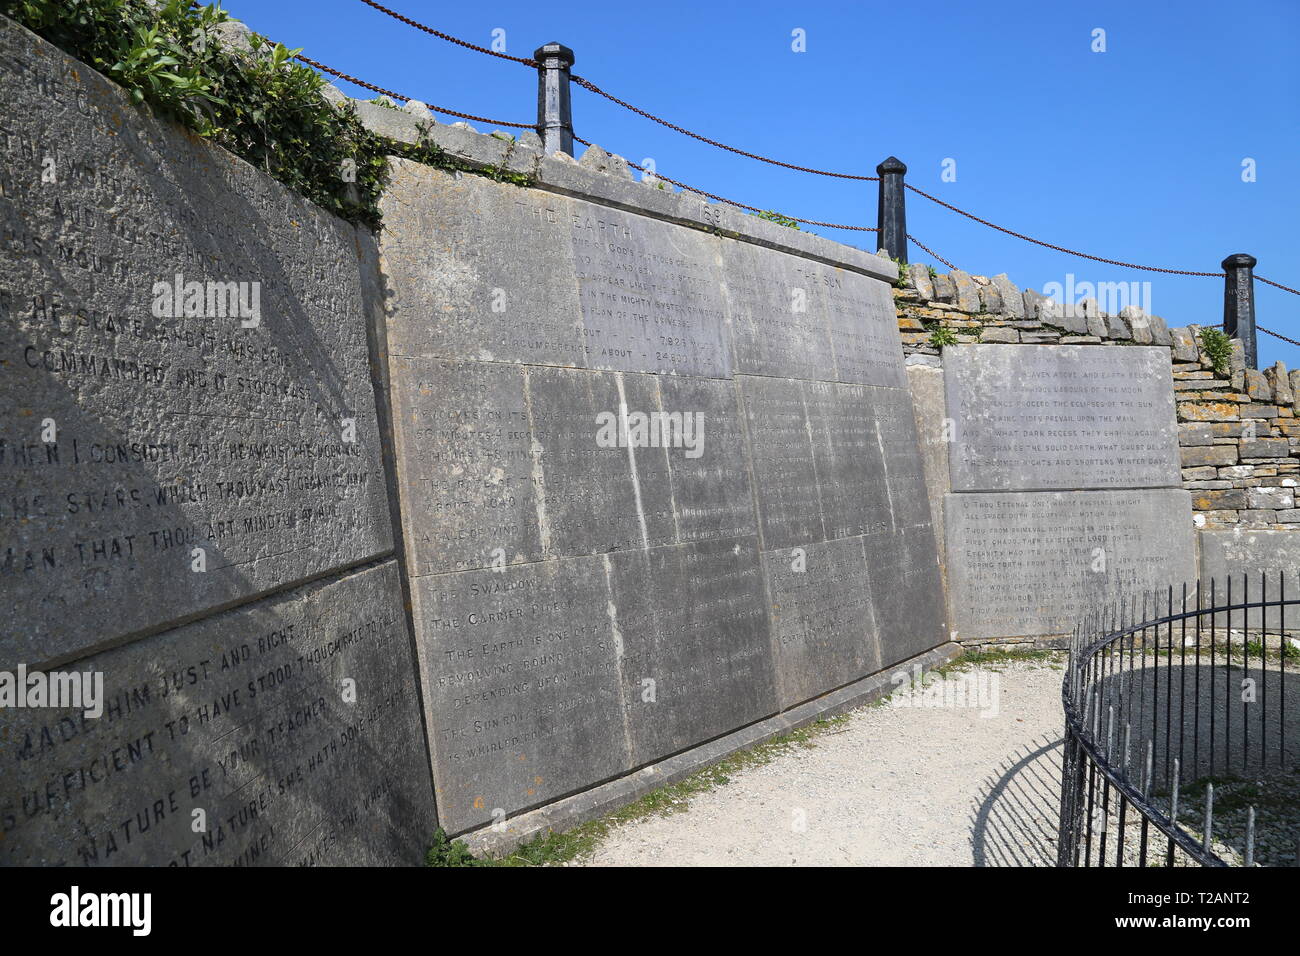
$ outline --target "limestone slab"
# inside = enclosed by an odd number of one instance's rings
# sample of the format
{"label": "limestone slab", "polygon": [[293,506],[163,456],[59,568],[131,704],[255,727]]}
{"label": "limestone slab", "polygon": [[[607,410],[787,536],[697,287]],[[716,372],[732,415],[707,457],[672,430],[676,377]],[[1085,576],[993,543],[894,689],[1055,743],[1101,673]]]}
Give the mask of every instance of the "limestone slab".
{"label": "limestone slab", "polygon": [[901,344],[892,299],[886,284],[856,273],[742,243],[722,243],[720,253],[738,373],[800,379],[897,386],[902,381]]}
{"label": "limestone slab", "polygon": [[1190,494],[1176,489],[1031,493],[967,493],[946,495],[947,569],[951,620],[956,640],[1068,634],[1089,609],[1113,608],[1121,601],[1195,580],[1196,570]]}
{"label": "limestone slab", "polygon": [[[683,446],[665,448],[679,542],[745,537],[757,533],[749,465],[750,459],[739,392],[734,382],[676,376],[661,376],[657,378],[660,410],[668,414],[699,415],[699,449]],[[647,460],[638,460],[638,473],[643,481],[655,481]]]}
{"label": "limestone slab", "polygon": [[775,677],[756,536],[741,539],[719,540],[608,555],[613,613],[616,622],[625,715],[635,765],[641,765],[766,717],[777,711]]}
{"label": "limestone slab", "polygon": [[726,329],[726,308],[719,280],[716,238],[686,227],[649,221],[634,214],[575,200],[571,224],[571,237],[588,367],[639,372],[657,372],[723,378],[730,377],[731,358]]}
{"label": "limestone slab", "polygon": [[737,379],[744,406],[752,459],[755,498],[763,550],[776,550],[825,539],[813,448],[801,382],[793,380],[742,375]]}
{"label": "limestone slab", "polygon": [[543,554],[541,503],[523,369],[507,364],[390,357],[391,397],[395,419],[396,466],[409,566],[413,575],[538,560]]}
{"label": "limestone slab", "polygon": [[381,242],[389,292],[389,341],[394,354],[414,357],[464,359],[727,378],[731,362],[715,237],[687,227],[646,218],[590,202],[397,160],[382,208],[386,222]]}
{"label": "limestone slab", "polygon": [[412,599],[440,821],[449,832],[459,832],[563,796],[630,769],[632,750],[624,720],[616,632],[611,613],[606,557],[597,556],[419,577],[412,582]]}
{"label": "limestone slab", "polygon": [[954,442],[949,456],[953,491],[1044,490],[1131,487],[1179,487],[1180,481],[1176,420],[1168,352],[1155,346],[1100,349],[1087,346],[1038,346],[969,345],[944,350],[946,409],[954,427]]}
{"label": "limestone slab", "polygon": [[531,363],[583,367],[587,360],[570,237],[574,201],[565,197],[494,183],[481,176],[457,174],[404,160],[392,159],[392,181],[381,204],[385,224],[380,239],[387,282],[389,342],[393,354],[411,357]]}
{"label": "limestone slab", "polygon": [[881,659],[878,631],[861,538],[849,537],[763,553],[763,564],[771,605],[772,637],[783,708],[791,707],[880,669]]}
{"label": "limestone slab", "polygon": [[103,675],[103,715],[87,718],[81,708],[4,709],[4,747],[0,752],[0,864],[53,866],[418,865],[436,823],[411,651],[396,561],[328,578],[79,661],[61,670]]}
{"label": "limestone slab", "polygon": [[131,105],[124,91],[7,20],[1,20],[0,54],[5,254],[0,260],[0,512],[0,604],[10,631],[0,647],[0,666],[62,661],[263,592],[389,553],[392,543],[369,370],[355,231],[242,161]]}
{"label": "limestone slab", "polygon": [[949,638],[944,586],[937,558],[935,533],[929,524],[917,524],[862,536],[862,544],[866,560],[869,593],[877,626],[881,666],[887,667],[936,646]]}
{"label": "limestone slab", "polygon": [[[647,416],[660,409],[655,376],[529,367],[527,377],[530,414],[530,436],[540,480],[538,486],[548,554],[579,555],[658,546],[677,541],[667,447],[641,443],[641,437],[630,432],[633,414]],[[621,420],[625,409],[630,422],[625,436]]]}
{"label": "limestone slab", "polygon": [[[1297,532],[1241,529],[1198,531],[1201,559],[1201,580],[1204,604],[1210,604],[1210,586],[1214,583],[1214,600],[1227,604],[1227,588],[1230,579],[1234,604],[1241,600],[1243,593],[1248,593],[1250,602],[1293,600],[1300,596],[1300,536]],[[1269,628],[1280,629],[1284,624],[1288,633],[1300,629],[1300,606],[1287,605],[1284,619],[1282,607],[1268,608],[1264,620]],[[1240,627],[1245,614],[1236,611],[1230,626],[1226,615],[1219,615],[1218,626]],[[1259,627],[1261,623],[1260,610],[1249,611],[1249,627]]]}

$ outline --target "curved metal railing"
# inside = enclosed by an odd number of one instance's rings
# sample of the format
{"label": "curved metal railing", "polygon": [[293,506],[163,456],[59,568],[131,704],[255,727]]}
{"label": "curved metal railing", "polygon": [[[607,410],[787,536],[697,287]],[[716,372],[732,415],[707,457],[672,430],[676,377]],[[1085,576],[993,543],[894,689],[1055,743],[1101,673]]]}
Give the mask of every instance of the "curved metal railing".
{"label": "curved metal railing", "polygon": [[1058,851],[1059,866],[1183,866],[1300,865],[1300,729],[1295,726],[1300,715],[1300,592],[1294,573],[1270,572],[1197,582],[1137,601],[1132,599],[1086,618],[1073,633],[1062,693],[1066,720]]}

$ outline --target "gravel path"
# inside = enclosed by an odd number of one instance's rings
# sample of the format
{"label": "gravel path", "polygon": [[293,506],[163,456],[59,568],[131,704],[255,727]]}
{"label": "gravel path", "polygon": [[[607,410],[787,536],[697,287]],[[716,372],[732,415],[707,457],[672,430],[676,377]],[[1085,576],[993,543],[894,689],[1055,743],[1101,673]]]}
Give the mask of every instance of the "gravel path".
{"label": "gravel path", "polygon": [[[780,755],[768,764],[738,772],[726,785],[695,797],[684,812],[644,819],[617,828],[581,865],[681,866],[702,865],[949,865],[960,866],[1053,865],[1055,855],[1061,731],[1060,660],[1003,662],[980,670],[952,673],[938,685],[954,693],[965,690],[967,704],[932,706],[896,706],[895,700],[861,709],[817,739],[815,746]],[[996,703],[996,713],[982,717],[981,704]],[[985,696],[976,699],[977,679],[985,681]]]}

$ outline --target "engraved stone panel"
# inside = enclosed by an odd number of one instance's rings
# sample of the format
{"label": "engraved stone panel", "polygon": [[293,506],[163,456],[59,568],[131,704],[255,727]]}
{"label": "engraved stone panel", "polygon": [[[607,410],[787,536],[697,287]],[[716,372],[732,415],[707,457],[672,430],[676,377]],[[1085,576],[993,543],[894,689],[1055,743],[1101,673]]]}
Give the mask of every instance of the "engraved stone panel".
{"label": "engraved stone panel", "polygon": [[1163,348],[1135,347],[969,345],[944,350],[947,414],[955,424],[955,442],[949,454],[953,491],[1035,490],[1134,487],[1178,487],[1181,477],[1169,353]]}
{"label": "engraved stone panel", "polygon": [[830,328],[838,381],[878,386],[901,387],[906,385],[905,371],[901,359],[901,337],[891,291],[886,284],[852,272],[814,266],[821,296],[824,300]]}
{"label": "engraved stone panel", "polygon": [[[943,520],[943,496],[949,489],[950,476],[948,458],[950,442],[945,440],[943,421],[945,417],[943,374],[940,368],[918,364],[906,366],[914,413],[915,424],[935,540],[942,543],[945,539]],[[945,550],[938,548],[941,574],[944,574]]]}
{"label": "engraved stone panel", "polygon": [[643,217],[574,199],[572,222],[572,244],[579,290],[583,330],[587,340],[587,367],[642,372],[661,372],[725,378],[731,373],[730,351],[726,338],[725,302],[720,288],[716,238],[685,227],[661,223],[648,227]]}
{"label": "engraved stone panel", "polygon": [[510,814],[563,796],[629,769],[631,747],[624,721],[606,557],[596,556],[416,578],[411,587],[440,821],[452,833],[492,821],[494,809]]}
{"label": "engraved stone panel", "polygon": [[523,369],[505,364],[444,361],[390,357],[398,476],[409,565],[414,575],[492,565],[495,556],[510,564],[539,560],[543,553],[538,472],[533,451]]}
{"label": "engraved stone panel", "polygon": [[721,245],[721,258],[736,357],[736,373],[814,380],[896,386],[902,383],[901,344],[894,307],[887,285],[853,272],[737,242]]}
{"label": "engraved stone panel", "polygon": [[[666,448],[679,540],[683,542],[740,537],[756,534],[757,529],[749,470],[749,455],[745,440],[743,414],[736,385],[732,382],[674,376],[659,376],[660,408],[666,413],[697,414],[698,445]],[[638,459],[638,473],[643,481],[654,481],[642,459]]]}
{"label": "engraved stone panel", "polygon": [[[1300,597],[1300,532],[1285,530],[1275,531],[1241,528],[1228,530],[1206,530],[1198,532],[1201,557],[1201,579],[1206,592],[1204,601],[1208,606],[1210,581],[1216,581],[1215,600],[1225,604],[1228,577],[1232,578],[1233,604],[1241,600],[1244,575],[1248,575],[1249,598],[1251,602],[1260,601],[1266,587],[1268,601],[1281,601],[1285,589],[1285,599],[1290,600]],[[1269,628],[1280,629],[1284,624],[1288,633],[1300,629],[1300,607],[1286,606],[1284,621],[1281,608],[1268,608],[1265,620]],[[1248,627],[1261,627],[1260,612],[1256,609],[1249,612]],[[1241,627],[1242,612],[1234,612],[1231,626]],[[1216,615],[1220,627],[1230,626],[1226,615]]]}
{"label": "engraved stone panel", "polygon": [[4,159],[0,299],[0,589],[8,639],[0,647],[0,667],[66,660],[229,603],[389,552],[392,544],[370,378],[354,231],[243,162],[130,105],[123,91],[8,21],[0,19],[0,144]]}
{"label": "engraved stone panel", "polygon": [[744,403],[754,476],[754,486],[763,551],[779,549],[825,539],[818,490],[816,468],[801,382],[775,378],[741,376],[737,379]]}
{"label": "engraved stone panel", "polygon": [[658,408],[654,376],[529,367],[527,375],[532,442],[541,478],[540,490],[548,554],[577,555],[656,546],[676,540],[666,450],[662,447],[634,447],[640,436],[621,432],[621,410],[627,409],[630,425],[633,413],[647,416]]}
{"label": "engraved stone panel", "polygon": [[389,287],[390,346],[393,354],[729,378],[731,361],[716,238],[690,228],[659,222],[647,229],[645,218],[582,200],[495,183],[483,177],[454,174],[398,160],[382,207],[386,221],[381,241]]}
{"label": "engraved stone panel", "polygon": [[[884,461],[884,480],[880,490],[887,498],[892,527],[897,529],[933,526],[930,503],[925,491],[926,481],[910,391],[902,389],[873,389],[866,390],[875,422],[876,434]],[[872,533],[876,525],[872,523],[867,530]]]}
{"label": "engraved stone panel", "polygon": [[[5,709],[0,756],[0,865],[418,865],[435,821],[409,638],[396,563],[392,561],[310,584],[90,657],[64,669],[103,676],[103,712],[89,719],[80,708]],[[355,702],[345,701],[346,681],[354,681]],[[191,829],[201,809],[207,832]]]}
{"label": "engraved stone panel", "polygon": [[936,553],[936,539],[930,524],[920,524],[896,528],[891,532],[865,535],[862,539],[865,554],[870,596],[877,626],[881,666],[888,666],[921,653],[949,639],[945,609],[945,596]]}
{"label": "engraved stone panel", "polygon": [[949,494],[945,498],[949,595],[953,627],[959,639],[1068,634],[1088,608],[1115,606],[1119,600],[1196,579],[1190,495],[1185,490],[1164,490]]}
{"label": "engraved stone panel", "polygon": [[811,440],[823,522],[827,538],[840,538],[891,527],[889,494],[885,486],[883,454],[876,428],[873,400],[888,390],[830,383],[804,383],[802,388]]}
{"label": "engraved stone panel", "polygon": [[574,200],[542,192],[501,186],[480,176],[457,174],[394,158],[391,184],[382,203],[384,227],[381,238],[389,290],[389,345],[393,354],[582,367],[586,364],[586,345],[577,304],[577,281],[570,250]]}
{"label": "engraved stone panel", "polygon": [[773,640],[783,708],[791,707],[848,683],[881,668],[881,653],[861,537],[852,537],[763,553],[762,562],[769,585]]}
{"label": "engraved stone panel", "polygon": [[735,372],[785,378],[834,380],[835,376],[834,356],[823,298],[813,296],[815,291],[801,259],[742,243],[722,243],[721,259],[735,352]]}
{"label": "engraved stone panel", "polygon": [[777,711],[773,665],[756,538],[721,540],[610,555],[613,613],[617,626],[627,723],[635,764],[644,764],[765,717]]}

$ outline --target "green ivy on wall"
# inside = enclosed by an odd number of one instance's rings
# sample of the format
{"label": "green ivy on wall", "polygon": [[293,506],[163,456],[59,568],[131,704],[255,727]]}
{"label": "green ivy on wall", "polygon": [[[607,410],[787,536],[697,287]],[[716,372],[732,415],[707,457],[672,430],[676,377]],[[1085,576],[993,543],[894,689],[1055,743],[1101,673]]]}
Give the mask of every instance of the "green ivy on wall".
{"label": "green ivy on wall", "polygon": [[218,5],[194,7],[184,0],[169,0],[155,4],[147,0],[0,0],[0,11],[123,86],[136,104],[146,104],[234,153],[327,210],[351,222],[379,227],[378,201],[388,174],[385,155],[394,151],[390,145],[364,128],[351,108],[335,109],[322,96],[323,79],[313,70],[294,61],[294,51],[255,36],[255,55],[243,56],[220,45],[216,28],[229,17]]}

